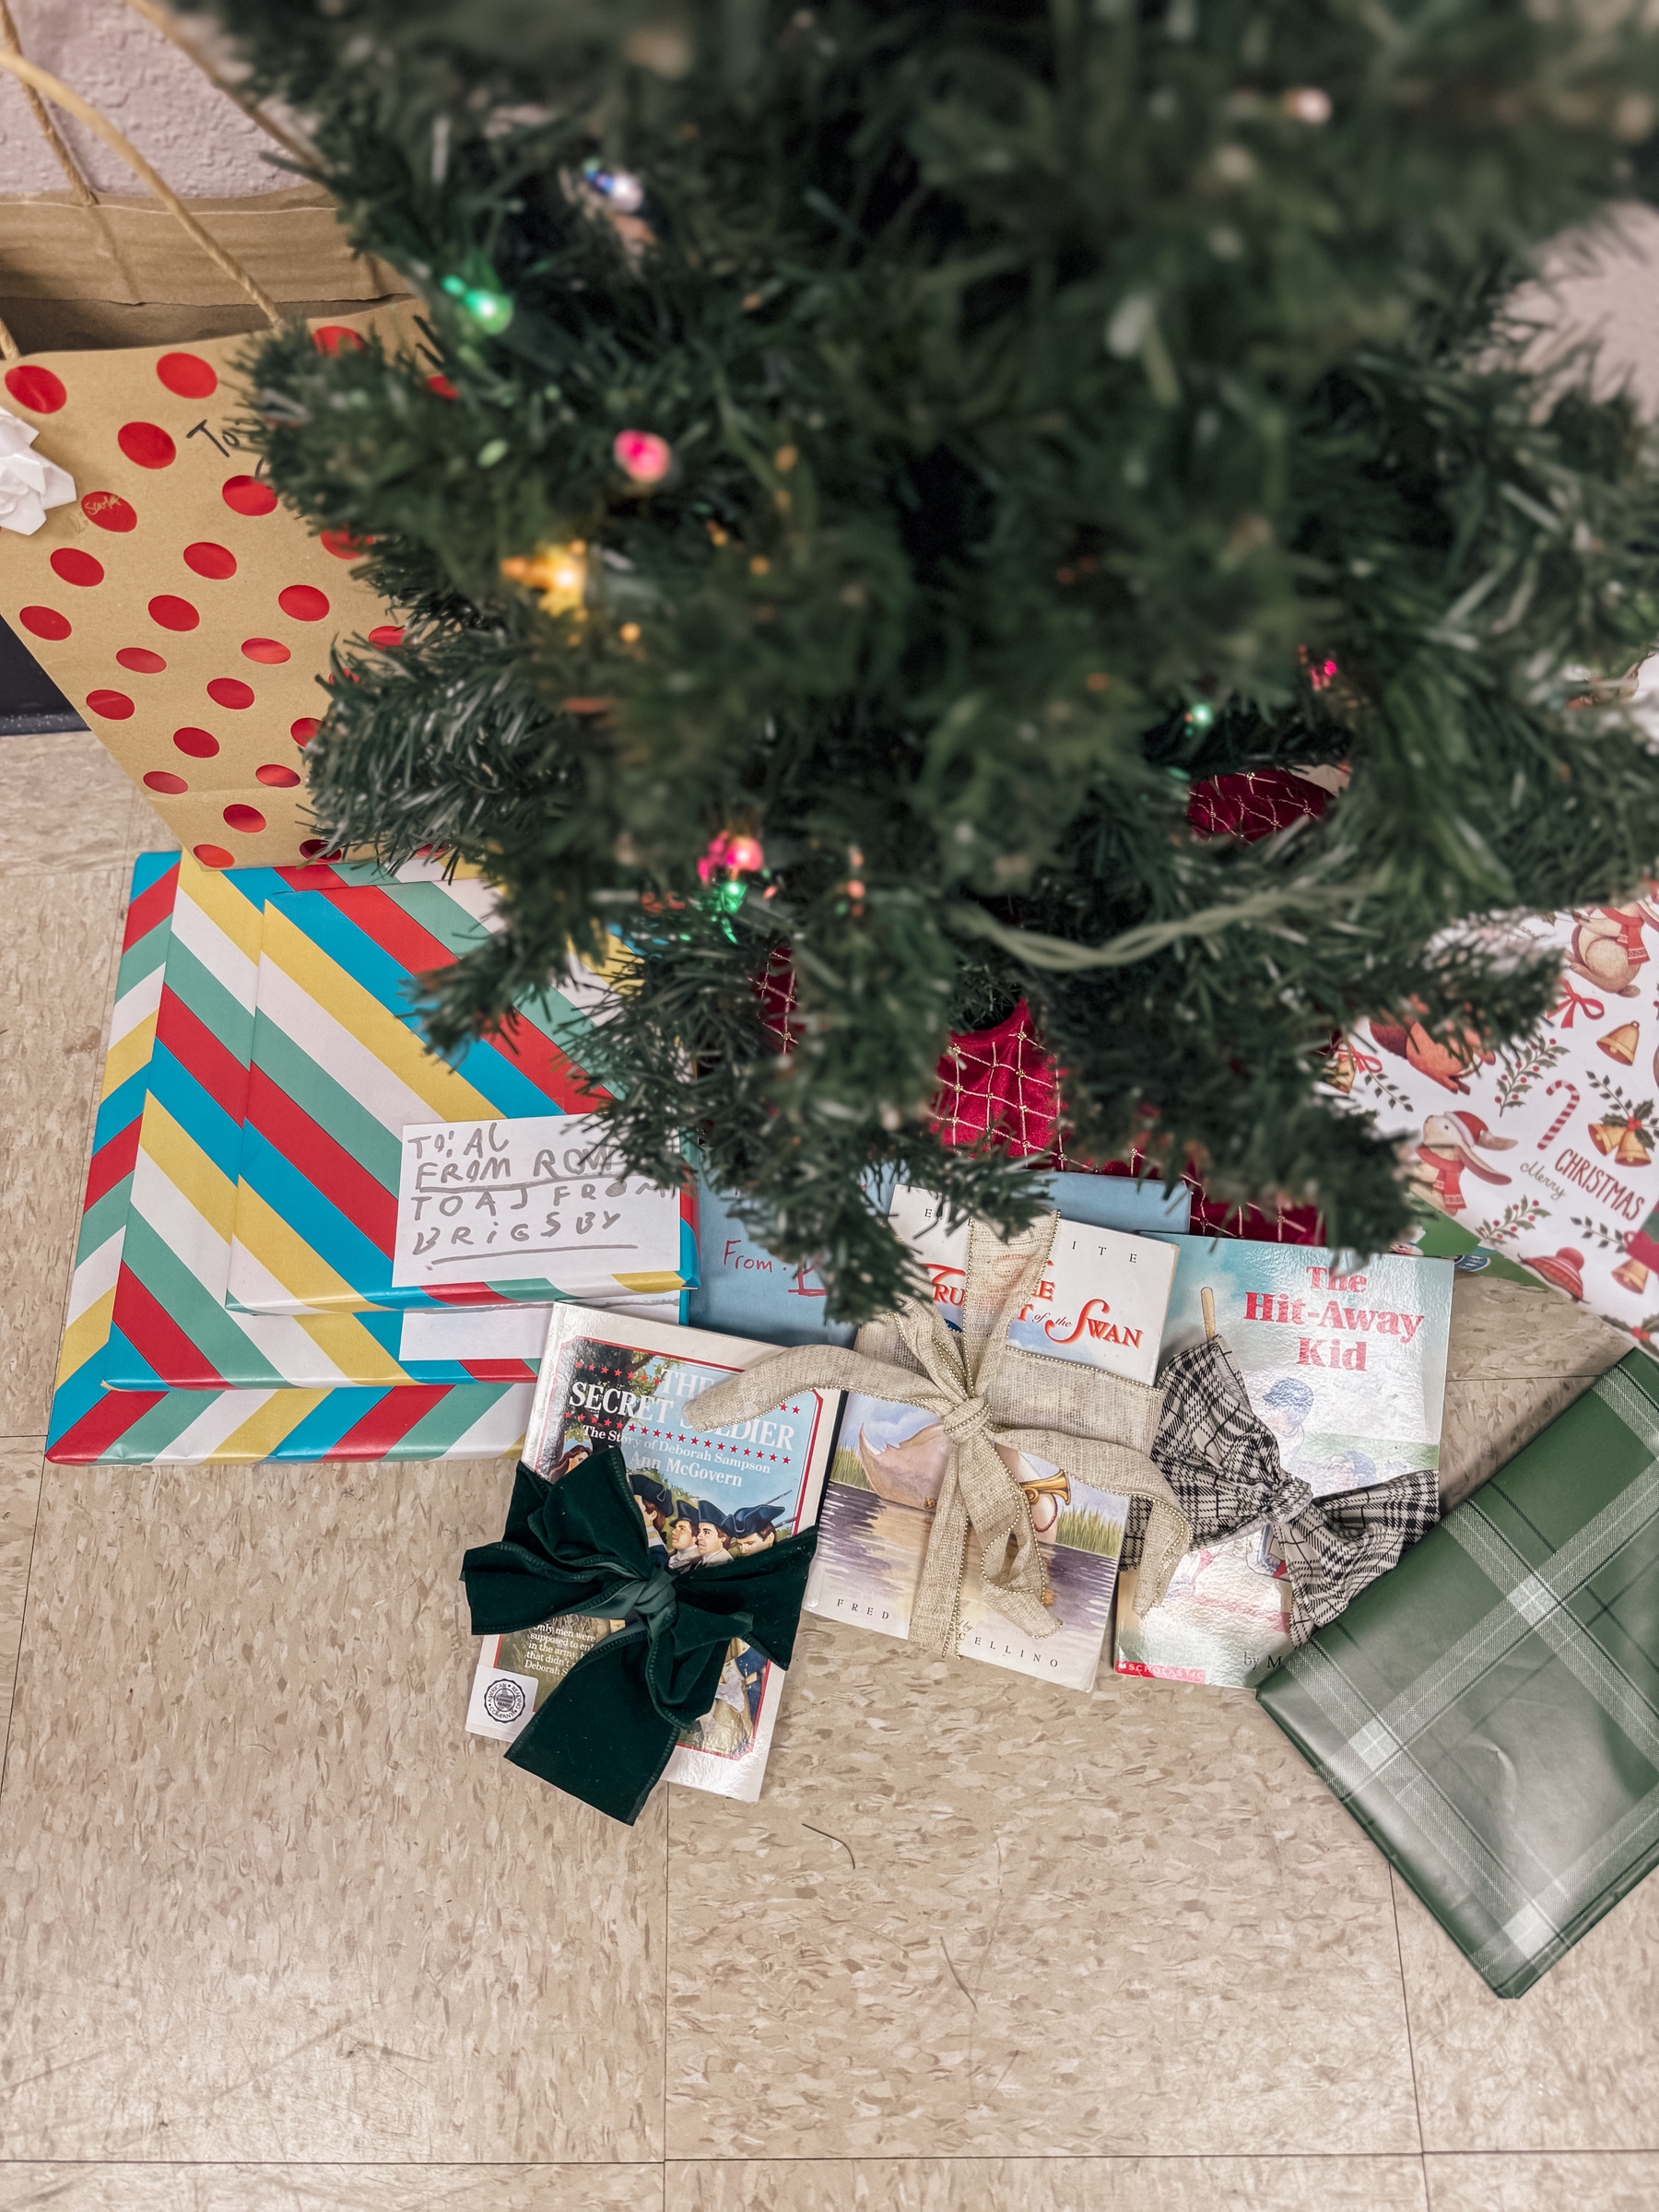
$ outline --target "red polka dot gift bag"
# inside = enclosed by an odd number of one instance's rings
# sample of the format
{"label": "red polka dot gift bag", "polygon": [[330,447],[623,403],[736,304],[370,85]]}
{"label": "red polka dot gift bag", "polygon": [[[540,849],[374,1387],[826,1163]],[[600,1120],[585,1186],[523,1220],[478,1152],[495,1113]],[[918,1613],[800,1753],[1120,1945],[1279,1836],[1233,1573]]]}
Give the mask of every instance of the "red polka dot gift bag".
{"label": "red polka dot gift bag", "polygon": [[[306,749],[326,712],[330,648],[336,640],[394,636],[385,606],[352,571],[361,549],[335,532],[319,536],[278,500],[244,440],[251,406],[237,368],[251,344],[242,335],[182,345],[22,356],[0,327],[0,613],[188,851],[207,867],[301,865],[318,851],[306,804]],[[276,323],[281,311],[204,229],[107,118],[15,52],[0,53],[0,67],[100,131],[214,261]],[[374,328],[390,348],[416,345],[412,308],[403,305],[310,324],[315,344],[328,352]]]}
{"label": "red polka dot gift bag", "polygon": [[[247,403],[237,384],[236,363],[249,341],[237,335],[188,347],[45,354],[12,361],[0,374],[0,408],[38,433],[28,450],[72,479],[73,488],[28,535],[0,527],[0,611],[102,743],[138,784],[182,844],[206,865],[292,865],[310,856],[315,832],[305,808],[306,749],[326,711],[330,644],[388,629],[385,605],[352,574],[355,547],[317,536],[276,497],[238,433]],[[312,327],[324,345],[341,330],[396,324],[395,308]]]}

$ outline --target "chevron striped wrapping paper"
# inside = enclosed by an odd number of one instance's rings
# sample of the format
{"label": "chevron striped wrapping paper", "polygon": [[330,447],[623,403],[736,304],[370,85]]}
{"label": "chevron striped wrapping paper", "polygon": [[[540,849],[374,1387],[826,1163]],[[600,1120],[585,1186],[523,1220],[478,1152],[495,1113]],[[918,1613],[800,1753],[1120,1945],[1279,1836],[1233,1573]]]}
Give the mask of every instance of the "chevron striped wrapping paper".
{"label": "chevron striped wrapping paper", "polygon": [[695,1188],[682,1192],[678,1266],[660,1273],[572,1280],[454,1283],[440,1294],[392,1283],[402,1134],[408,1125],[585,1112],[605,1094],[582,1071],[592,1006],[606,988],[603,978],[583,969],[522,1007],[508,1035],[472,1042],[447,1064],[429,1052],[409,1005],[412,981],[477,946],[486,924],[488,893],[434,882],[297,892],[267,902],[260,940],[257,1003],[229,1272],[228,1304],[246,1312],[362,1312],[375,1306],[471,1305],[670,1295],[697,1282]]}
{"label": "chevron striped wrapping paper", "polygon": [[[46,1455],[55,1462],[182,1463],[336,1459],[490,1457],[519,1451],[533,1394],[529,1382],[506,1381],[382,1387],[108,1388],[106,1363],[128,1367],[140,1354],[134,1344],[110,1354],[137,1167],[145,1105],[166,988],[180,870],[195,865],[166,853],[140,856],[135,873]],[[279,889],[310,871],[263,871]]]}
{"label": "chevron striped wrapping paper", "polygon": [[[354,887],[431,886],[472,913],[486,911],[480,885],[466,874],[446,888],[436,864],[417,859],[391,877],[369,864],[225,872],[205,868],[186,855],[181,862],[136,1152],[126,1235],[102,1380],[123,1388],[496,1382],[533,1381],[535,1366],[513,1356],[399,1359],[400,1313],[393,1311],[275,1315],[228,1311],[226,1301],[238,1170],[253,1036],[258,954],[266,902],[305,891],[330,893]],[[677,1320],[680,1299],[673,1297],[641,1306],[656,1319]]]}

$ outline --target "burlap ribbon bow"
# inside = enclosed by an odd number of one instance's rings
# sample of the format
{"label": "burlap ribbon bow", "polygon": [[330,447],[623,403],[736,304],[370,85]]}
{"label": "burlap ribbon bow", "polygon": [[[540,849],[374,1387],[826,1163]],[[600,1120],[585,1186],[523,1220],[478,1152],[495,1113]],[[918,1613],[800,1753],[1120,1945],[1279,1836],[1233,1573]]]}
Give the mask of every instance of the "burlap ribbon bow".
{"label": "burlap ribbon bow", "polygon": [[520,1465],[502,1540],[466,1551],[462,1566],[476,1634],[512,1633],[571,1613],[628,1622],[580,1657],[511,1746],[507,1759],[623,1822],[632,1823],[665,1769],[680,1734],[710,1712],[731,1640],[737,1636],[784,1667],[788,1665],[818,1531],[811,1527],[758,1552],[669,1573],[661,1552],[652,1551],[619,1450],[598,1450],[554,1482]]}
{"label": "burlap ribbon bow", "polygon": [[1154,1388],[1008,1344],[1007,1328],[1034,1296],[1049,1263],[1058,1216],[1050,1214],[1023,1235],[1004,1241],[978,1222],[971,1228],[959,1335],[948,1327],[935,1306],[914,1300],[860,1331],[855,1350],[818,1345],[781,1350],[689,1402],[700,1430],[712,1431],[754,1418],[804,1390],[832,1386],[935,1413],[950,1446],[910,1628],[911,1643],[934,1655],[954,1654],[960,1637],[960,1596],[970,1532],[978,1536],[985,1600],[1027,1637],[1053,1634],[1047,1579],[1026,1492],[994,1446],[1041,1458],[1096,1488],[1147,1502],[1140,1573],[1149,1604],[1157,1601],[1190,1542],[1188,1522],[1149,1454],[1162,1400]]}

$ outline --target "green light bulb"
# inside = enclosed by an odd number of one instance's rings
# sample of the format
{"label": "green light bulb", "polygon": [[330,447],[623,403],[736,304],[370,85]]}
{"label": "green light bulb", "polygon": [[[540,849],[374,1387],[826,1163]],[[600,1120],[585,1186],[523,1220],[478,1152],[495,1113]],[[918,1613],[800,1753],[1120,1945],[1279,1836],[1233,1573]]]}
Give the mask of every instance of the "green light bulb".
{"label": "green light bulb", "polygon": [[728,913],[735,912],[743,905],[747,888],[734,878],[712,884],[706,896],[706,901],[716,912]]}
{"label": "green light bulb", "polygon": [[462,294],[462,305],[480,328],[489,335],[498,335],[509,326],[514,315],[514,302],[507,296],[480,288],[470,288]]}
{"label": "green light bulb", "polygon": [[1201,732],[1206,731],[1213,725],[1216,716],[1216,709],[1209,702],[1200,701],[1188,710],[1184,719],[1189,727]]}

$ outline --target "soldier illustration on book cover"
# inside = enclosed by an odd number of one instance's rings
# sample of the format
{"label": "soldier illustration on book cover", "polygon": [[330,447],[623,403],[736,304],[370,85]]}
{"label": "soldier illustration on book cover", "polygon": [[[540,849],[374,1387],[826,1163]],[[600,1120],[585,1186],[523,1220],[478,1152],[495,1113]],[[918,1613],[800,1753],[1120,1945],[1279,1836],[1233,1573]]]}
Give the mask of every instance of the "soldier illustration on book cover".
{"label": "soldier illustration on book cover", "polygon": [[[691,1400],[737,1371],[730,1357],[761,1348],[744,1340],[642,1320],[589,1328],[601,1317],[568,1307],[555,1312],[525,1449],[530,1465],[550,1480],[559,1480],[595,1451],[615,1448],[621,1455],[653,1561],[670,1575],[712,1571],[772,1546],[813,1519],[817,1483],[828,1454],[834,1404],[809,1391],[755,1419],[705,1433],[687,1418]],[[775,1714],[781,1671],[740,1637],[731,1639],[711,1709],[681,1735],[668,1777],[747,1798],[756,1793]],[[468,1728],[511,1740],[585,1652],[623,1623],[568,1615],[517,1634],[485,1639],[469,1712]],[[708,1759],[731,1774],[728,1782],[712,1779]]]}
{"label": "soldier illustration on book cover", "polygon": [[[769,1419],[706,1436],[685,1424],[685,1401],[726,1378],[727,1371],[594,1337],[579,1337],[566,1343],[559,1353],[563,1420],[542,1451],[549,1478],[563,1473],[592,1451],[611,1444],[620,1449],[651,1547],[671,1572],[724,1562],[770,1547],[792,1527],[804,1458],[792,1417],[816,1418],[817,1401],[784,1408]],[[733,1639],[712,1712],[680,1738],[687,1747],[736,1759],[747,1752],[753,1741],[768,1662],[740,1639]]]}

